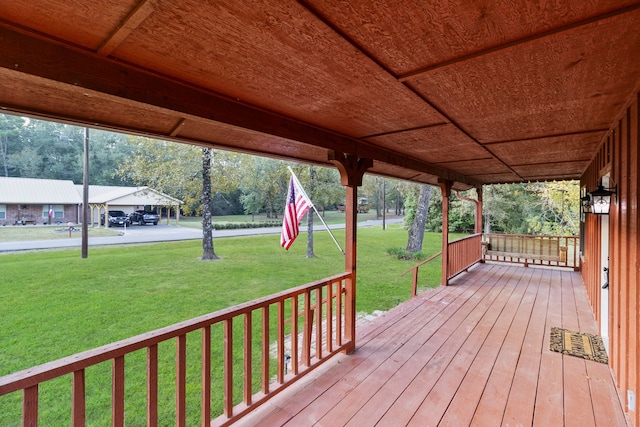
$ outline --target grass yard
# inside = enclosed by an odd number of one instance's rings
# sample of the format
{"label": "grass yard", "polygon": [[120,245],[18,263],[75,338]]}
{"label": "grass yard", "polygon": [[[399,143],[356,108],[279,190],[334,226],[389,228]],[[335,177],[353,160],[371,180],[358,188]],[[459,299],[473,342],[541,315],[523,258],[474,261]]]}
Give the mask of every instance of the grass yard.
{"label": "grass yard", "polygon": [[[306,233],[302,234],[288,252],[280,248],[278,235],[218,239],[213,242],[221,261],[203,262],[197,259],[202,254],[201,241],[193,241],[91,248],[89,258],[83,260],[78,249],[32,252],[0,255],[3,272],[0,287],[0,301],[3,311],[0,321],[0,376],[211,312],[335,274],[343,271],[343,257],[326,232],[315,232],[314,237],[316,258],[306,259]],[[400,277],[414,262],[397,260],[386,254],[386,249],[406,246],[406,231],[398,224],[384,230],[378,227],[359,228],[358,311],[387,310],[410,297],[411,274]],[[103,364],[87,371],[87,418],[92,420],[88,425],[110,425],[110,365]],[[69,425],[70,412],[68,391],[69,377],[41,386],[41,425]],[[135,386],[127,386],[127,425],[144,425],[144,354],[134,354],[127,362],[127,384],[135,382]],[[161,404],[162,425],[169,424],[173,416],[173,392],[175,373],[172,362],[174,346],[167,344],[161,351],[161,360],[169,367],[160,373],[163,395]],[[188,425],[199,425],[197,380],[199,376],[199,336],[188,337],[190,369],[188,390],[190,411]],[[0,426],[19,426],[20,414],[19,394],[0,397]],[[421,268],[421,286],[432,287],[439,285],[441,264],[437,260]],[[440,251],[440,235],[427,233],[423,249],[425,256]],[[217,394],[212,397],[213,410],[219,414],[222,403]],[[214,355],[221,352],[221,341],[213,337]],[[334,233],[339,241],[344,241],[343,230]]]}
{"label": "grass yard", "polygon": [[[4,226],[0,227],[0,242],[22,241],[33,240],[68,239],[69,237],[68,227],[57,225],[28,225],[24,226]],[[89,237],[113,236],[118,234],[119,229],[89,227]],[[71,238],[80,238],[81,234],[80,225],[71,234]]]}
{"label": "grass yard", "polygon": [[[237,223],[266,222],[273,221],[281,223],[282,219],[281,213],[278,214],[278,218],[267,218],[266,213],[253,216],[249,215],[214,216],[212,219],[213,224]],[[328,224],[343,224],[345,221],[345,213],[337,211],[324,211],[323,220]],[[202,217],[180,217],[179,224],[181,226],[202,229]],[[377,218],[375,210],[372,210],[367,213],[358,214],[358,221],[377,220],[381,220],[381,218]],[[314,229],[320,229],[323,227],[321,221],[316,217],[314,220]],[[402,216],[393,215],[387,212],[386,219],[397,218],[402,218]],[[306,225],[306,216],[302,221],[302,226]],[[171,223],[173,224],[175,220],[173,218]],[[163,223],[167,220],[164,218]]]}

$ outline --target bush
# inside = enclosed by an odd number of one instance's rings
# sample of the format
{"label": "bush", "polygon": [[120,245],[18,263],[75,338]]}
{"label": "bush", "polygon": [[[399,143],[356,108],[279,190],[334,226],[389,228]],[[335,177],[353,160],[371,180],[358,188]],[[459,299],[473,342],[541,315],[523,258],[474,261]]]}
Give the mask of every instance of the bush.
{"label": "bush", "polygon": [[279,221],[263,221],[261,222],[234,223],[213,223],[214,229],[219,230],[237,229],[254,228],[263,228],[280,226],[283,224]]}
{"label": "bush", "polygon": [[422,252],[423,251],[414,252],[410,252],[403,248],[387,248],[386,251],[388,255],[394,256],[402,260],[410,260],[421,261],[426,258]]}

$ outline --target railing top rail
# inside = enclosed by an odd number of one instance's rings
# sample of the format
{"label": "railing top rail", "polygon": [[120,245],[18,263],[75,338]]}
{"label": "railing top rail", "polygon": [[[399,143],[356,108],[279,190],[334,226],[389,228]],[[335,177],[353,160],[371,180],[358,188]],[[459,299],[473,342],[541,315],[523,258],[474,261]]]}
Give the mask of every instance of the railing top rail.
{"label": "railing top rail", "polygon": [[303,294],[307,291],[321,287],[327,283],[342,280],[350,276],[349,272],[345,272],[267,296],[181,322],[76,354],[0,377],[0,396],[15,391],[30,387],[39,383],[89,367],[96,364],[122,356],[127,354],[191,332],[213,324],[295,296]]}
{"label": "railing top rail", "polygon": [[493,233],[482,233],[482,235],[487,236],[494,236],[517,237],[540,238],[579,238],[579,236],[572,236],[568,235],[564,236],[558,235],[545,235],[523,234],[515,234]]}
{"label": "railing top rail", "polygon": [[476,234],[472,234],[450,241],[449,244],[455,243],[467,240],[473,238],[478,237],[484,235],[481,233],[474,233]]}
{"label": "railing top rail", "polygon": [[435,254],[415,265],[401,274],[401,278],[403,276],[409,272],[421,266],[434,259],[442,254],[442,251],[441,251]]}

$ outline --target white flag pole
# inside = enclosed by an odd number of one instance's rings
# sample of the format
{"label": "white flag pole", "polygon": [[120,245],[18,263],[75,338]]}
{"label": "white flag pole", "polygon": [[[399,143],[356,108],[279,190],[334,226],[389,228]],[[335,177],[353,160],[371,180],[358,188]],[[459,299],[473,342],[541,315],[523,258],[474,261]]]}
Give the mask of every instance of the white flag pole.
{"label": "white flag pole", "polygon": [[311,206],[316,213],[318,217],[321,221],[325,228],[329,233],[334,242],[342,253],[344,256],[345,253],[341,246],[335,237],[322,217],[317,210],[315,206],[310,197],[309,197],[299,181],[296,175],[290,166],[287,167],[300,190],[309,202],[310,202]]}

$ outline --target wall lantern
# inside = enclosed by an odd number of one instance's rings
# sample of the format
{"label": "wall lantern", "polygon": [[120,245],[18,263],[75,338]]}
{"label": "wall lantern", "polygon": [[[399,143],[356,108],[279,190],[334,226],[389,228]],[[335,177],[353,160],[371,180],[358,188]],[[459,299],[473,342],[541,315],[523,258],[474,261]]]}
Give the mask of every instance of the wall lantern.
{"label": "wall lantern", "polygon": [[585,214],[591,213],[591,198],[589,194],[586,194],[586,195],[580,198],[581,202],[582,213]]}
{"label": "wall lantern", "polygon": [[601,182],[597,189],[589,193],[591,200],[591,213],[596,214],[604,215],[608,215],[610,211],[611,201],[612,196],[616,194],[616,190],[614,187],[613,191],[604,188]]}

